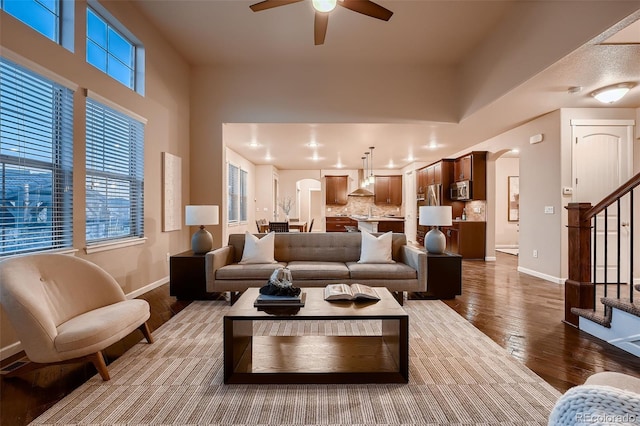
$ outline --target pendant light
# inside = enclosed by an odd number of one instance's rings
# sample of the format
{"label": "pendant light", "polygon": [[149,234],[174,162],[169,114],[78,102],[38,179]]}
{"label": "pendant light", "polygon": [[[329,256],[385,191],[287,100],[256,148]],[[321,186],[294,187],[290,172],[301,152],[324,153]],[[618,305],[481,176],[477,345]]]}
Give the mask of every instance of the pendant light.
{"label": "pendant light", "polygon": [[373,150],[376,148],[374,147],[369,147],[371,155],[370,166],[370,172],[368,180],[369,184],[374,184],[375,182],[375,178],[373,172]]}

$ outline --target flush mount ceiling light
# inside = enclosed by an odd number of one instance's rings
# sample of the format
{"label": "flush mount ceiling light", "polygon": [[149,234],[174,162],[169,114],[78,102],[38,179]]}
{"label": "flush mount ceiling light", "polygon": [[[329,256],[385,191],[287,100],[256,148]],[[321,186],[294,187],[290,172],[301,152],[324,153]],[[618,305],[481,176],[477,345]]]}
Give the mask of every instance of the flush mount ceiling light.
{"label": "flush mount ceiling light", "polygon": [[636,85],[633,83],[628,82],[624,83],[621,83],[601,88],[596,90],[590,94],[599,101],[603,103],[613,103],[621,99],[631,88]]}

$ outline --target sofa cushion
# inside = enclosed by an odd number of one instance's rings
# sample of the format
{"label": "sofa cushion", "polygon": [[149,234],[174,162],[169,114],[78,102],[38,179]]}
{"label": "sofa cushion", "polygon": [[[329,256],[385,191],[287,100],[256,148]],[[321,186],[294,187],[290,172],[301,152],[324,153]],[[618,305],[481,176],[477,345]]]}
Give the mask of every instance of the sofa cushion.
{"label": "sofa cushion", "polygon": [[417,271],[411,267],[403,263],[386,264],[380,263],[368,263],[348,262],[346,265],[349,270],[351,279],[356,280],[379,279],[389,279],[393,280],[402,279],[417,279]]}
{"label": "sofa cushion", "polygon": [[291,272],[295,284],[296,279],[347,279],[350,277],[349,270],[345,264],[341,262],[309,261],[290,261],[287,265]]}
{"label": "sofa cushion", "polygon": [[248,232],[245,232],[245,243],[242,258],[239,264],[275,264],[276,262],[274,258],[274,251],[275,233],[271,232],[262,238],[257,237]]}
{"label": "sofa cushion", "polygon": [[396,263],[392,258],[392,241],[393,233],[390,231],[377,237],[363,230],[361,233],[362,237],[360,258],[357,263]]}
{"label": "sofa cushion", "polygon": [[217,270],[216,269],[215,278],[219,280],[243,280],[264,279],[266,285],[266,280],[268,280],[275,269],[286,267],[288,265],[282,261],[277,263],[236,264],[227,265]]}

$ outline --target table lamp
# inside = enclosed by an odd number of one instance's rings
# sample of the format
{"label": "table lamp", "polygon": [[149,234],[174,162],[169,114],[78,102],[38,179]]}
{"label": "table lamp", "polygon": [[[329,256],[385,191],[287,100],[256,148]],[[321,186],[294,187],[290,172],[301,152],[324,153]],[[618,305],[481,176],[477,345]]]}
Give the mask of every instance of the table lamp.
{"label": "table lamp", "polygon": [[211,250],[213,246],[213,239],[211,234],[205,229],[204,225],[217,225],[219,222],[219,209],[217,205],[192,205],[186,207],[185,211],[186,225],[195,226],[200,226],[200,229],[193,234],[191,243],[192,251],[197,254],[205,253]]}
{"label": "table lamp", "polygon": [[425,236],[424,242],[425,244],[425,248],[429,253],[440,254],[444,252],[446,247],[446,242],[445,235],[439,230],[438,226],[452,226],[452,210],[451,206],[421,206],[419,209],[419,224],[425,226],[431,226],[432,228]]}

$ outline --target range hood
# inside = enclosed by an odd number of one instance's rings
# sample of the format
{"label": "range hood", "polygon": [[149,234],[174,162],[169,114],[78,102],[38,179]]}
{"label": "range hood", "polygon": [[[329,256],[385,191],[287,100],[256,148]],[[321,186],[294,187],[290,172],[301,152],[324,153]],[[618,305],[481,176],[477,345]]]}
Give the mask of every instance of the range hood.
{"label": "range hood", "polygon": [[372,192],[363,187],[362,188],[362,183],[364,180],[364,170],[360,169],[359,171],[358,169],[358,183],[359,187],[355,190],[348,194],[348,196],[357,197],[373,197],[374,195]]}

